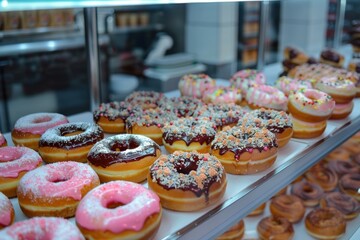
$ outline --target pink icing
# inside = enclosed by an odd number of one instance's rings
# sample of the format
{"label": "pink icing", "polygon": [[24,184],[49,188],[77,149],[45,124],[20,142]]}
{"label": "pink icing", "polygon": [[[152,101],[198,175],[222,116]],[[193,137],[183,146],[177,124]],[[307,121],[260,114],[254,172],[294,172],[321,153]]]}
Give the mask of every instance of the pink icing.
{"label": "pink icing", "polygon": [[35,151],[29,148],[25,147],[19,147],[7,146],[0,148],[0,177],[13,178],[17,178],[22,171],[29,171],[35,168],[43,162],[39,154]]}
{"label": "pink icing", "polygon": [[28,220],[17,222],[6,228],[0,231],[0,239],[4,240],[23,239],[37,239],[56,240],[60,239],[65,240],[85,240],[78,228],[74,224],[69,221],[62,218],[50,217],[36,217]]}
{"label": "pink icing", "polygon": [[33,134],[43,134],[47,129],[63,124],[68,123],[68,119],[63,115],[56,113],[33,113],[35,114],[30,114],[23,117],[17,120],[15,124],[14,129],[22,132],[25,132]]}
{"label": "pink icing", "polygon": [[30,191],[35,197],[46,197],[50,198],[57,197],[70,197],[76,200],[80,200],[82,197],[81,189],[95,181],[99,183],[99,179],[96,173],[89,165],[81,163],[68,161],[70,162],[59,162],[42,166],[25,174],[18,184],[18,192],[25,194]]}
{"label": "pink icing", "polygon": [[205,101],[210,100],[210,102],[215,103],[235,103],[242,100],[241,91],[235,88],[225,87],[220,87],[218,86],[205,90],[203,94],[203,100]]}
{"label": "pink icing", "polygon": [[[76,223],[87,229],[94,230],[99,230],[103,231],[108,230],[114,233],[119,233],[126,230],[140,231],[143,226],[147,218],[155,213],[159,213],[161,209],[159,197],[155,193],[140,185],[135,183],[124,181],[114,181],[99,186],[94,189],[83,198],[79,204],[76,213]],[[111,203],[121,203],[125,205],[112,209],[106,208]]]}
{"label": "pink icing", "polygon": [[297,90],[300,88],[313,88],[311,82],[309,81],[293,79],[285,76],[278,79],[275,84],[277,88],[284,92],[287,96],[288,95],[292,92]]}
{"label": "pink icing", "polygon": [[274,87],[266,85],[255,85],[249,89],[246,98],[249,103],[264,107],[277,109],[278,110],[286,110],[287,106],[287,98],[284,94],[284,93]]}
{"label": "pink icing", "polygon": [[1,192],[0,193],[0,223],[2,226],[6,226],[10,224],[11,224],[11,211],[13,208],[13,207],[9,199]]}
{"label": "pink icing", "polygon": [[6,140],[0,131],[0,146],[2,146],[6,141]]}
{"label": "pink icing", "polygon": [[250,69],[246,69],[244,70],[238,71],[238,72],[234,74],[230,80],[230,81],[234,87],[239,88],[241,89],[242,93],[247,93],[247,90],[254,84],[262,85],[266,83],[266,79],[264,74],[255,70]]}
{"label": "pink icing", "polygon": [[216,84],[215,80],[209,77],[208,75],[204,74],[190,74],[182,77],[179,82],[179,89],[183,96],[190,96],[196,98],[201,98],[203,93],[206,89],[213,88]]}

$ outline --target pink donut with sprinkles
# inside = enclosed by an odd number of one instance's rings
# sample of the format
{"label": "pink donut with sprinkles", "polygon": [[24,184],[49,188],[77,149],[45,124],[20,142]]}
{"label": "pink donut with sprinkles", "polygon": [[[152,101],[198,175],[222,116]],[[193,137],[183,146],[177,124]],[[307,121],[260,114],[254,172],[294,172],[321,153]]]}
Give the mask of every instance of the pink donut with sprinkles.
{"label": "pink donut with sprinkles", "polygon": [[213,87],[215,88],[208,89],[204,91],[202,100],[206,103],[225,104],[240,104],[242,100],[241,90],[236,88],[224,87]]}
{"label": "pink donut with sprinkles", "polygon": [[2,147],[7,146],[7,142],[5,138],[0,131],[0,147]]}
{"label": "pink donut with sprinkles", "polygon": [[161,222],[162,211],[159,197],[152,191],[139,184],[125,181],[113,181],[101,185],[90,192],[81,200],[76,212],[76,222],[83,235],[88,239],[152,239],[156,232]]}
{"label": "pink donut with sprinkles", "polygon": [[301,88],[308,88],[313,89],[312,84],[310,80],[300,80],[291,78],[284,76],[282,77],[280,77],[275,83],[275,87],[284,92],[286,96],[289,96],[290,93],[296,91]]}
{"label": "pink donut with sprinkles", "polygon": [[39,140],[41,136],[44,132],[50,128],[63,124],[68,123],[68,119],[64,115],[56,113],[33,113],[35,114],[30,114],[20,118],[16,122],[13,130],[11,134],[14,144],[28,147],[38,151],[38,146]]}
{"label": "pink donut with sprinkles", "polygon": [[17,193],[19,204],[22,210],[28,217],[41,216],[71,217],[75,215],[76,208],[80,200],[91,190],[100,184],[99,178],[93,169],[89,165],[75,162],[69,162],[62,162],[45,165],[25,174],[19,183]]}
{"label": "pink donut with sprinkles", "polygon": [[1,229],[12,224],[14,221],[15,216],[14,209],[9,199],[1,192],[0,193],[0,229]]}
{"label": "pink donut with sprinkles", "polygon": [[189,96],[195,98],[201,99],[205,90],[215,87],[216,83],[214,79],[205,74],[189,74],[182,77],[179,82],[179,89],[182,96]]}
{"label": "pink donut with sprinkles", "polygon": [[15,197],[18,184],[23,175],[29,171],[34,169],[42,165],[42,160],[39,154],[35,151],[29,148],[25,147],[19,147],[8,146],[0,148],[0,191],[9,197]]}
{"label": "pink donut with sprinkles", "polygon": [[266,85],[255,85],[249,89],[246,96],[246,98],[247,102],[250,107],[250,108],[255,109],[261,108],[261,107],[269,109],[280,110],[285,111],[287,110],[287,106],[288,100],[284,93],[278,89],[274,87]]}
{"label": "pink donut with sprinkles", "polygon": [[24,239],[57,240],[59,239],[64,240],[85,240],[79,230],[74,224],[69,221],[62,218],[50,217],[38,217],[27,220],[17,222],[10,226],[0,231],[0,239],[5,240]]}
{"label": "pink donut with sprinkles", "polygon": [[245,96],[250,87],[254,84],[262,85],[266,83],[266,79],[264,74],[263,73],[256,70],[249,69],[245,69],[245,70],[238,71],[238,72],[234,74],[230,80],[231,85],[236,88],[239,88]]}

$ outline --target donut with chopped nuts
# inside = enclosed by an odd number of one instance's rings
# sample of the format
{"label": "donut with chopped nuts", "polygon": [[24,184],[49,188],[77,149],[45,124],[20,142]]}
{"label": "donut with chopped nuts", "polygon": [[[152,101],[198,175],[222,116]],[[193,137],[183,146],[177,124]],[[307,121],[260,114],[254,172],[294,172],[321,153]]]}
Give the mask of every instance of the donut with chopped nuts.
{"label": "donut with chopped nuts", "polygon": [[205,117],[212,121],[216,124],[218,130],[222,130],[223,127],[229,126],[231,127],[236,125],[240,118],[241,119],[247,112],[243,108],[237,105],[231,104],[210,104],[198,109],[194,114],[195,116],[200,117]]}
{"label": "donut with chopped nuts", "polygon": [[135,182],[140,182],[146,179],[149,168],[156,159],[160,156],[161,152],[160,147],[154,141],[147,137],[139,135],[127,134],[120,134],[118,135],[112,136],[102,140],[94,145],[91,149],[88,155],[88,163],[95,171],[99,176],[101,182],[107,182],[117,180],[123,180]]}
{"label": "donut with chopped nuts", "polygon": [[179,118],[184,117],[191,117],[195,114],[196,110],[204,106],[204,104],[201,100],[187,96],[180,96],[182,97],[170,98],[165,98],[159,101],[159,108],[167,112],[174,114]]}
{"label": "donut with chopped nuts", "polygon": [[196,151],[202,153],[209,153],[211,143],[216,135],[216,125],[211,121],[207,118],[191,118],[181,118],[170,122],[164,125],[162,129],[163,133],[162,138],[163,144],[168,152],[172,153],[175,151],[183,151],[187,152]]}
{"label": "donut with chopped nuts", "polygon": [[278,147],[277,141],[275,135],[265,128],[247,127],[242,125],[237,127],[227,128],[217,134],[211,146],[211,154],[219,159],[224,167],[227,173],[236,174],[250,174],[262,171],[270,167],[275,161],[277,157]]}
{"label": "donut with chopped nuts", "polygon": [[293,134],[292,123],[291,118],[283,111],[269,110],[263,108],[256,110],[254,110],[246,114],[243,118],[239,120],[238,125],[243,125],[251,127],[251,126],[255,127],[266,128],[275,134],[279,148],[285,146],[289,141]]}
{"label": "donut with chopped nuts", "polygon": [[216,83],[214,79],[205,74],[189,74],[184,76],[180,79],[178,87],[182,96],[189,96],[189,97],[201,99],[205,90],[215,87]]}
{"label": "donut with chopped nuts", "polygon": [[127,102],[121,101],[122,102],[117,102],[103,103],[93,112],[93,116],[94,122],[102,128],[104,132],[111,133],[124,133],[126,128],[125,124],[127,117],[134,113],[135,111],[139,111],[141,110],[140,106],[131,104]]}
{"label": "donut with chopped nuts", "polygon": [[149,188],[156,192],[160,198],[163,207],[178,211],[195,211],[208,206],[216,202],[222,198],[225,192],[227,183],[226,175],[223,167],[220,162],[215,157],[208,154],[202,154],[195,152],[186,152],[176,151],[172,154],[168,155],[163,155],[158,159],[154,163],[150,168],[150,171],[147,179]]}
{"label": "donut with chopped nuts", "polygon": [[125,101],[130,103],[131,105],[135,106],[139,106],[144,109],[148,109],[155,108],[158,106],[158,102],[165,97],[163,93],[161,93],[153,91],[136,91],[126,97]]}
{"label": "donut with chopped nuts", "polygon": [[168,112],[159,108],[154,109],[149,109],[142,111],[136,112],[127,118],[126,123],[126,129],[127,133],[133,134],[137,134],[146,136],[150,138],[158,144],[162,146],[162,129],[165,123],[172,121],[177,118],[175,115]]}

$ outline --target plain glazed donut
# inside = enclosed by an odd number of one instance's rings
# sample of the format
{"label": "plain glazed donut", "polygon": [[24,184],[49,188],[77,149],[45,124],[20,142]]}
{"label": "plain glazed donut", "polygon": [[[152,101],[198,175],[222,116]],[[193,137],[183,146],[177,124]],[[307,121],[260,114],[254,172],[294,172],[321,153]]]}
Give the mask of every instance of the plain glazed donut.
{"label": "plain glazed donut", "polygon": [[303,217],[305,213],[305,207],[301,199],[294,195],[281,195],[272,199],[270,205],[270,211],[272,214],[274,216],[282,218],[286,218],[289,222],[294,223],[299,222]]}
{"label": "plain glazed donut", "polygon": [[159,227],[161,222],[162,211],[159,197],[154,193],[141,185],[135,183],[124,181],[113,181],[101,185],[89,192],[81,201],[76,212],[76,223],[80,230],[87,239],[152,239]]}
{"label": "plain glazed donut", "polygon": [[265,209],[266,205],[266,202],[265,202],[261,204],[246,216],[249,217],[250,217],[259,215],[263,213]]}
{"label": "plain glazed donut", "polygon": [[338,210],[334,208],[319,208],[313,210],[309,213],[307,215],[305,219],[305,225],[306,229],[309,234],[317,239],[338,239],[345,232],[346,228],[346,222],[342,213]]}
{"label": "plain glazed donut", "polygon": [[76,208],[80,200],[92,189],[100,184],[99,178],[91,167],[83,163],[71,162],[59,162],[56,163],[45,165],[27,173],[23,177],[20,181],[18,186],[17,193],[19,204],[25,215],[29,217],[40,216],[71,217],[75,215]]}
{"label": "plain glazed donut", "polygon": [[23,117],[17,120],[11,133],[12,139],[15,145],[19,145],[28,147],[37,151],[39,147],[39,140],[42,134],[47,130],[53,127],[63,124],[68,123],[68,119],[63,115],[56,113],[33,113],[35,114],[30,114]]}
{"label": "plain glazed donut", "polygon": [[340,191],[349,195],[360,201],[360,195],[359,191],[360,187],[360,173],[350,173],[341,177],[339,183],[339,187]]}
{"label": "plain glazed donut", "polygon": [[281,111],[271,110],[267,110],[262,108],[257,110],[254,110],[246,114],[243,118],[239,120],[238,125],[245,125],[249,127],[257,127],[261,128],[265,127],[270,131],[275,134],[277,141],[279,147],[283,147],[288,143],[293,134],[292,123],[291,119],[285,112]]}
{"label": "plain glazed donut", "polygon": [[299,80],[284,76],[282,77],[280,77],[275,83],[276,88],[277,88],[283,92],[287,96],[291,95],[289,94],[293,92],[294,92],[301,88],[313,88],[310,80]]}
{"label": "plain glazed donut", "polygon": [[337,174],[326,166],[320,165],[318,164],[309,169],[305,174],[306,179],[311,182],[319,184],[325,192],[333,191],[337,186],[338,182],[338,178]]}
{"label": "plain glazed donut", "polygon": [[324,191],[319,184],[303,180],[304,181],[300,181],[293,184],[291,190],[291,194],[292,194],[300,198],[303,202],[305,206],[309,207],[313,207],[318,205],[321,198],[323,197]]}
{"label": "plain glazed donut", "polygon": [[358,201],[349,195],[340,193],[341,192],[330,192],[332,193],[328,193],[321,199],[320,204],[322,208],[331,207],[335,208],[345,215],[345,219],[349,220],[355,218],[359,215],[360,209],[360,205]]}
{"label": "plain glazed donut", "polygon": [[196,151],[200,153],[208,153],[210,149],[211,143],[213,141],[216,134],[216,125],[207,118],[191,118],[182,118],[172,121],[169,123],[165,124],[161,131],[163,131],[162,140],[166,150],[170,153],[177,151],[182,151],[189,152]]}
{"label": "plain glazed donut", "polygon": [[65,240],[85,240],[78,228],[74,224],[67,220],[62,218],[50,217],[36,217],[30,219],[14,223],[14,224],[0,231],[0,238],[3,240],[26,239],[35,239],[58,240],[58,239]]}
{"label": "plain glazed donut", "polygon": [[288,100],[284,93],[278,89],[274,87],[266,85],[253,85],[253,86],[249,88],[246,95],[246,99],[247,103],[251,109],[257,109],[262,107],[264,108],[271,109],[280,110],[284,111],[287,110]]}
{"label": "plain glazed donut", "polygon": [[275,161],[277,157],[278,147],[275,135],[265,128],[260,129],[256,127],[237,126],[232,128],[227,128],[216,134],[215,138],[211,146],[211,154],[220,160],[227,173],[236,174],[250,174],[259,172],[269,168]]}
{"label": "plain glazed donut", "polygon": [[124,180],[136,182],[140,182],[146,179],[150,167],[156,159],[160,156],[161,152],[160,147],[154,141],[147,137],[139,135],[125,134],[120,135],[115,135],[102,140],[94,145],[91,149],[88,155],[88,163],[95,171],[99,176],[101,182],[107,182],[115,180]]}
{"label": "plain glazed donut", "polygon": [[130,105],[135,106],[140,106],[140,108],[145,109],[155,108],[158,106],[158,102],[162,99],[166,97],[161,93],[153,91],[136,91],[126,97],[125,101],[130,103]]}
{"label": "plain glazed donut", "polygon": [[223,234],[216,238],[216,240],[239,240],[243,238],[245,231],[245,227],[244,222],[245,221],[241,220],[240,221],[225,232]]}
{"label": "plain glazed donut", "polygon": [[240,89],[244,97],[247,93],[249,88],[255,84],[262,85],[266,83],[266,79],[264,74],[263,73],[256,70],[248,69],[244,69],[246,70],[241,70],[237,72],[232,76],[230,80],[231,86]]}
{"label": "plain glazed donut", "polygon": [[94,122],[102,128],[104,132],[111,133],[124,133],[126,128],[125,124],[127,117],[134,113],[134,111],[141,111],[140,106],[134,105],[130,103],[121,101],[123,102],[117,102],[103,103],[93,112],[93,116]]}
{"label": "plain glazed donut", "polygon": [[36,168],[42,165],[42,160],[38,153],[30,148],[24,147],[18,147],[8,146],[6,147],[0,148],[0,191],[9,197],[15,197],[18,184],[20,180],[27,172]]}
{"label": "plain glazed donut", "polygon": [[0,193],[0,229],[1,229],[10,225],[14,222],[15,216],[15,214],[13,206],[10,200],[1,192]]}
{"label": "plain glazed donut", "polygon": [[351,152],[350,152],[343,147],[339,147],[329,153],[325,158],[325,160],[330,161],[336,160],[349,161],[351,158]]}
{"label": "plain glazed donut", "polygon": [[338,160],[332,160],[334,161],[330,161],[327,165],[330,169],[337,173],[339,178],[344,175],[350,173],[360,173],[360,167],[350,161]]}
{"label": "plain glazed donut", "polygon": [[262,219],[261,219],[257,226],[257,230],[259,237],[259,239],[264,240],[273,239],[290,240],[292,239],[294,235],[294,231],[292,223],[290,223],[287,219],[283,218],[279,218],[274,216],[269,216]]}
{"label": "plain glazed donut", "polygon": [[204,91],[202,99],[205,103],[224,104],[241,104],[242,99],[241,90],[233,87],[224,87],[216,86],[218,87],[211,88]]}
{"label": "plain glazed donut", "polygon": [[214,203],[221,199],[225,193],[227,182],[223,166],[216,158],[208,154],[201,154],[194,152],[183,152],[177,151],[167,156],[163,155],[151,166],[148,178],[148,186],[158,194],[161,200],[162,207],[178,211],[195,211],[201,209]]}
{"label": "plain glazed donut", "polygon": [[61,125],[50,129],[45,132],[41,137],[39,143],[39,152],[43,159],[46,163],[50,163],[64,161],[68,161],[87,162],[87,155],[92,146],[97,142],[104,138],[104,134],[101,128],[97,125],[93,123],[79,122],[77,123],[70,123]]}
{"label": "plain glazed donut", "polygon": [[215,87],[216,83],[214,79],[205,74],[189,74],[184,76],[180,79],[178,87],[182,96],[189,96],[189,97],[201,99],[205,90]]}
{"label": "plain glazed donut", "polygon": [[7,146],[7,142],[5,138],[0,131],[0,147],[3,147]]}

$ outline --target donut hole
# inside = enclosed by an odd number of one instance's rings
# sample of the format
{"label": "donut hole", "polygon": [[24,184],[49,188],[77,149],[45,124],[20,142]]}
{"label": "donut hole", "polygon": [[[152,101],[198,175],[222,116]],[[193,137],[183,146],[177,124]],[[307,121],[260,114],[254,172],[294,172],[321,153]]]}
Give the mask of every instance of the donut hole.
{"label": "donut hole", "polygon": [[310,186],[304,186],[303,189],[304,192],[309,193],[311,193],[315,190]]}
{"label": "donut hole", "polygon": [[71,136],[78,135],[84,132],[85,131],[78,130],[74,130],[76,131],[62,133],[61,135],[64,136]]}
{"label": "donut hole", "polygon": [[37,124],[51,121],[51,117],[47,116],[44,117],[35,119],[33,122],[33,123]]}
{"label": "donut hole", "polygon": [[108,209],[113,209],[126,205],[121,202],[117,201],[116,201],[112,201],[108,203],[107,203],[105,207]]}
{"label": "donut hole", "polygon": [[176,162],[175,162],[174,166],[177,172],[180,173],[188,175],[191,171],[197,171],[197,168],[198,166],[196,161],[192,161],[189,159],[181,159]]}
{"label": "donut hole", "polygon": [[139,147],[140,145],[137,141],[133,140],[128,140],[130,141],[119,142],[115,142],[110,146],[110,150],[114,151],[119,152],[125,151],[131,149],[135,149]]}
{"label": "donut hole", "polygon": [[50,182],[55,183],[65,182],[69,180],[70,178],[65,176],[64,177],[54,178],[56,179],[51,179]]}

